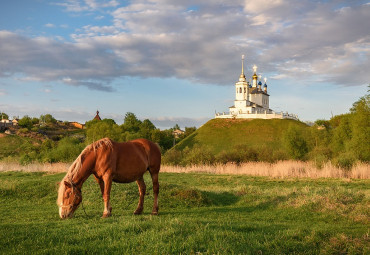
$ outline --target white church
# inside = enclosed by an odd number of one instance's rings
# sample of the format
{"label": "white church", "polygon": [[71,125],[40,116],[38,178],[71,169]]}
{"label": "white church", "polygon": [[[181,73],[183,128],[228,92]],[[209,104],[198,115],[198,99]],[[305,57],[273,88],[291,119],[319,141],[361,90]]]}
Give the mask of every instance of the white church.
{"label": "white church", "polygon": [[229,112],[217,113],[215,114],[215,118],[226,118],[249,119],[293,119],[298,120],[298,116],[294,114],[290,114],[282,112],[278,113],[275,112],[269,108],[269,95],[267,91],[267,87],[266,78],[264,80],[264,84],[262,84],[261,78],[257,74],[257,66],[254,65],[253,68],[254,74],[253,74],[251,82],[247,82],[246,78],[244,74],[244,55],[242,55],[242,71],[238,82],[235,83],[235,96],[234,105],[229,108]]}

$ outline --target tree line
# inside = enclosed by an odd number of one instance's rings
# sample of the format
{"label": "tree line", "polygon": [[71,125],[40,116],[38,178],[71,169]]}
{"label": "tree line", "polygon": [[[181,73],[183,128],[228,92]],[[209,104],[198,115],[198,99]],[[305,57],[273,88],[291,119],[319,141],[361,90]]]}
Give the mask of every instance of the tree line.
{"label": "tree line", "polygon": [[[187,147],[181,151],[170,148],[197,130],[195,127],[186,127],[183,135],[175,138],[173,131],[179,127],[178,125],[166,130],[159,130],[148,118],[142,121],[138,119],[134,113],[129,112],[125,115],[123,125],[118,125],[113,119],[92,120],[85,123],[86,128],[78,133],[74,132],[64,134],[56,139],[44,139],[40,142],[26,141],[17,148],[19,153],[13,153],[22,163],[26,164],[34,161],[45,162],[69,162],[75,159],[86,145],[105,137],[119,142],[123,142],[138,138],[146,138],[160,145],[163,155],[163,162],[167,164],[178,165],[226,163],[230,162],[239,163],[251,161],[262,161],[273,162],[279,160],[293,159],[314,161],[318,167],[329,161],[340,167],[349,169],[357,162],[370,162],[370,95],[367,94],[354,103],[349,113],[334,116],[329,120],[317,120],[312,127],[300,128],[295,125],[290,126],[283,134],[281,141],[281,149],[276,150],[266,147],[262,147],[257,150],[244,145],[240,145],[228,151],[223,151],[215,155],[210,148],[199,144],[191,148]],[[25,132],[32,131],[41,133],[57,124],[56,119],[49,113],[36,118],[25,116],[19,120],[19,125]]]}
{"label": "tree line", "polygon": [[180,128],[177,124],[172,128],[164,130],[159,130],[148,118],[142,121],[138,119],[134,113],[129,112],[125,115],[123,124],[119,125],[112,119],[93,120],[85,122],[85,129],[81,130],[63,131],[63,129],[69,125],[68,122],[59,122],[50,114],[41,115],[40,118],[25,116],[18,121],[19,128],[17,133],[26,134],[54,134],[48,138],[24,140],[14,153],[7,153],[7,155],[13,155],[14,160],[18,158],[22,164],[27,164],[35,161],[43,163],[64,162],[68,162],[72,161],[78,156],[85,146],[104,137],[108,137],[117,142],[124,142],[139,138],[145,138],[157,143],[160,147],[163,154],[169,149],[196,130],[196,127],[185,127],[185,133],[177,137],[174,136],[173,131]]}

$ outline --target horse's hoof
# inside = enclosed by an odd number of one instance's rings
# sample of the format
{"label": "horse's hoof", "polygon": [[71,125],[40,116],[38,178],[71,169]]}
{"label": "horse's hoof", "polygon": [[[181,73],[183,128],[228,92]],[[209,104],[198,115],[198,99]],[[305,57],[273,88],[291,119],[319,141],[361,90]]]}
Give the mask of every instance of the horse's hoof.
{"label": "horse's hoof", "polygon": [[107,218],[111,216],[111,213],[103,213],[102,219],[103,218]]}
{"label": "horse's hoof", "polygon": [[134,215],[138,215],[142,214],[142,210],[136,210],[134,213]]}
{"label": "horse's hoof", "polygon": [[153,215],[158,215],[158,212],[154,211],[150,214]]}

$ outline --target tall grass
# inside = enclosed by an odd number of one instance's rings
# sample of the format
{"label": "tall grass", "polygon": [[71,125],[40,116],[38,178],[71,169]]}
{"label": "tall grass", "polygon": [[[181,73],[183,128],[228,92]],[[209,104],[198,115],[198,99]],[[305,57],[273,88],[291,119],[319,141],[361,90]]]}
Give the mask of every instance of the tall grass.
{"label": "tall grass", "polygon": [[35,172],[53,172],[51,173],[67,172],[68,169],[71,163],[61,163],[63,162],[55,163],[32,163],[25,165],[21,165],[20,163],[16,162],[0,162],[0,172],[10,171],[14,171]]}
{"label": "tall grass", "polygon": [[296,177],[303,178],[345,178],[366,179],[370,179],[370,169],[369,164],[359,163],[354,166],[349,170],[337,167],[329,162],[323,164],[321,168],[316,167],[314,162],[308,162],[287,160],[289,161],[279,161],[275,163],[259,162],[252,162],[244,163],[239,165],[230,163],[226,164],[210,165],[195,165],[183,167],[181,166],[162,166],[161,171],[164,172],[183,173],[204,172],[215,174],[231,174],[255,176],[277,177],[282,178]]}
{"label": "tall grass", "polygon": [[[358,163],[350,169],[345,169],[337,167],[330,162],[325,163],[320,168],[316,166],[314,162],[308,162],[288,160],[286,161],[279,161],[275,163],[259,162],[251,162],[239,164],[234,164],[230,163],[226,164],[208,165],[176,166],[162,165],[161,172],[176,173],[190,173],[199,172],[217,174],[230,174],[237,175],[260,176],[279,178],[288,178],[292,177],[305,178],[342,178],[365,179],[370,179],[370,168],[369,164],[363,163]],[[26,165],[22,165],[14,162],[0,162],[0,172],[9,171],[42,172],[67,172],[70,163],[34,163]]]}

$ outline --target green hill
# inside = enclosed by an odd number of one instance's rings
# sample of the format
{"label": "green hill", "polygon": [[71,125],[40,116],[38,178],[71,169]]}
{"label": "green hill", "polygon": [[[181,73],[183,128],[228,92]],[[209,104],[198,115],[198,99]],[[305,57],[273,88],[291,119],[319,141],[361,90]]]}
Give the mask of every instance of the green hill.
{"label": "green hill", "polygon": [[299,128],[304,129],[308,127],[307,125],[301,122],[292,120],[282,120],[278,119],[266,120],[256,119],[252,120],[228,119],[212,119],[202,126],[198,130],[175,146],[176,149],[181,150],[187,147],[191,148],[196,144],[208,146],[215,154],[225,150],[227,151],[240,145],[246,145],[251,148],[257,149],[263,147],[270,147],[273,149],[279,149],[281,146],[283,133],[287,130],[289,126],[295,126]]}
{"label": "green hill", "polygon": [[[173,148],[165,154],[165,163],[177,163],[180,161],[176,157],[184,158],[185,157],[194,157],[194,160],[189,160],[193,163],[198,162],[197,158],[201,161],[204,153],[209,153],[206,157],[205,161],[235,161],[254,160],[271,161],[290,158],[289,157],[283,145],[283,141],[284,133],[292,126],[296,129],[303,132],[309,127],[301,122],[293,120],[281,119],[264,120],[260,119],[249,120],[231,119],[212,119],[198,129],[192,134],[180,142]],[[248,153],[251,155],[239,155],[239,159],[235,159],[238,153]]]}

